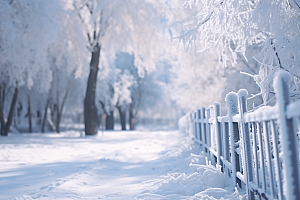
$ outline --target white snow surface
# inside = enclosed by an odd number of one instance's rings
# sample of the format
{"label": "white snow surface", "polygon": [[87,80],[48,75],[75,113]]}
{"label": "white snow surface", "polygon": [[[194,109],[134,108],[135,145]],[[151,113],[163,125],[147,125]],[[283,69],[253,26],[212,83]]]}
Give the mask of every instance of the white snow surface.
{"label": "white snow surface", "polygon": [[206,165],[207,161],[186,134],[173,131],[144,130],[137,131],[106,131],[95,136],[83,137],[80,131],[66,131],[59,134],[50,133],[44,134],[39,133],[27,134],[11,134],[7,137],[0,137],[0,199],[24,199],[28,200],[35,199],[112,199],[116,200],[129,199],[212,199],[244,199],[247,195],[242,195],[228,183],[232,180],[225,180],[225,176],[216,168],[210,165]]}

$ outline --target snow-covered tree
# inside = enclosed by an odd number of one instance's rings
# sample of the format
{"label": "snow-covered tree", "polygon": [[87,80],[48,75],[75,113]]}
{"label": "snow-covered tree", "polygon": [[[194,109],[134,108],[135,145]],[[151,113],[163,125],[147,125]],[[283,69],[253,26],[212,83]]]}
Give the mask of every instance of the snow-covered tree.
{"label": "snow-covered tree", "polygon": [[97,87],[97,101],[100,103],[102,112],[101,113],[106,115],[105,122],[105,128],[108,130],[113,130],[114,128],[114,109],[115,105],[114,105],[112,100],[114,95],[114,88],[113,86],[117,78],[115,69],[114,67],[110,67],[106,69],[106,74],[104,70],[101,70],[101,72],[98,76]]}
{"label": "snow-covered tree", "polygon": [[[16,0],[12,1],[1,1],[0,4],[0,65],[0,80],[1,100],[0,107],[1,135],[7,135],[11,124],[14,111],[18,96],[19,88],[25,86],[30,89],[33,85],[35,80],[39,78],[44,78],[43,82],[40,86],[41,90],[45,91],[50,88],[51,77],[48,63],[46,60],[48,46],[55,41],[60,31],[60,27],[58,19],[63,10],[59,1],[52,2],[44,1],[37,1],[27,0],[21,1]],[[7,119],[5,115],[6,105],[3,104],[6,101],[8,88],[13,93],[10,106],[9,113]],[[54,12],[56,16],[52,16]],[[43,69],[39,68],[43,65]]]}
{"label": "snow-covered tree", "polygon": [[122,130],[126,130],[126,113],[133,99],[132,98],[133,92],[132,88],[134,88],[137,83],[137,80],[135,80],[140,78],[136,72],[137,72],[137,70],[134,65],[134,56],[127,53],[122,52],[118,52],[114,63],[116,67],[117,73],[118,71],[118,76],[117,80],[114,84],[114,94],[113,101],[117,108],[119,112],[121,127]]}
{"label": "snow-covered tree", "polygon": [[[106,59],[106,63],[101,62],[101,72],[97,79],[99,79],[98,83],[99,87],[97,89],[97,98],[101,105],[103,112],[107,115],[106,122],[106,129],[113,129],[113,113],[115,106],[119,112],[122,130],[126,130],[126,113],[133,101],[132,95],[134,94],[133,88],[135,88],[137,84],[137,81],[142,78],[137,74],[137,69],[134,65],[134,56],[130,54],[123,52],[119,52],[113,57]],[[114,60],[109,62],[108,59]]]}
{"label": "snow-covered tree", "polygon": [[148,43],[148,48],[144,48],[145,43],[152,41],[155,34],[153,34],[153,24],[158,25],[159,16],[156,8],[160,4],[145,0],[144,1],[132,0],[127,1],[119,0],[91,0],[83,1],[77,0],[74,4],[75,9],[78,11],[78,15],[85,29],[86,34],[87,46],[91,53],[90,72],[87,87],[84,106],[85,124],[85,130],[86,134],[97,134],[97,111],[95,103],[95,95],[99,61],[101,49],[103,47],[108,51],[114,52],[122,50],[132,52],[136,55],[135,64],[141,75],[146,70],[154,69],[154,42],[151,47]]}
{"label": "snow-covered tree", "polygon": [[[86,58],[88,57],[88,52],[83,41],[84,37],[83,32],[78,27],[79,22],[74,12],[68,10],[68,7],[65,7],[66,11],[65,18],[61,20],[62,30],[60,36],[53,44],[49,46],[48,51],[48,61],[50,64],[53,79],[52,80],[51,86],[45,107],[45,113],[46,115],[49,106],[51,111],[52,119],[55,126],[54,130],[59,133],[60,131],[60,123],[64,107],[69,94],[73,91],[78,89],[73,85],[77,78],[84,79],[88,74],[83,72],[83,68],[88,62]],[[75,102],[72,106],[76,106]],[[80,93],[78,90],[77,92],[79,95]]]}
{"label": "snow-covered tree", "polygon": [[[53,2],[38,0],[13,0],[13,1],[0,1],[0,15],[1,19],[0,26],[0,84],[1,96],[0,109],[1,129],[2,134],[6,135],[9,130],[16,103],[19,102],[27,113],[29,128],[29,133],[32,130],[31,117],[33,111],[39,104],[38,117],[44,116],[42,127],[44,126],[50,98],[53,100],[51,94],[60,94],[61,89],[54,91],[53,85],[60,85],[57,81],[59,76],[66,75],[61,79],[60,84],[65,81],[80,77],[84,77],[82,66],[86,65],[86,55],[87,51],[85,47],[83,32],[78,25],[79,21],[72,11],[69,5],[61,0]],[[67,91],[62,98],[54,98],[65,103],[68,92]],[[63,106],[56,103],[59,107],[60,113],[57,117],[61,117]],[[11,98],[11,105],[8,110],[8,105],[4,105],[4,102],[8,102]],[[5,113],[9,110],[8,119],[6,119]],[[19,95],[19,88],[23,91]],[[59,131],[59,125],[55,128]],[[37,98],[39,94],[41,98]]]}
{"label": "snow-covered tree", "polygon": [[300,39],[299,35],[300,31],[299,22],[299,2],[295,0],[283,1],[273,0],[267,1],[255,0],[251,1],[245,0],[241,1],[237,0],[224,1],[216,0],[206,1],[208,0],[185,0],[183,4],[187,7],[197,6],[200,11],[178,22],[182,28],[180,34],[172,39],[177,39],[184,44],[185,49],[193,47],[194,52],[201,53],[211,50],[215,50],[218,52],[219,60],[225,68],[230,63],[234,66],[237,62],[240,54],[247,60],[246,51],[250,45],[260,45],[262,48],[261,52],[262,58],[257,60],[260,64],[260,68],[259,73],[254,76],[255,82],[259,85],[264,102],[267,103],[269,99],[269,94],[274,92],[272,88],[272,83],[273,77],[277,69],[281,68],[291,73],[294,77],[291,88],[293,96],[298,96],[300,75],[299,68],[299,43]]}
{"label": "snow-covered tree", "polygon": [[133,109],[134,115],[135,113],[134,120],[135,124],[152,123],[163,124],[167,125],[167,123],[172,122],[172,125],[177,124],[177,120],[179,116],[180,111],[179,106],[175,104],[171,97],[172,81],[171,81],[174,74],[172,71],[172,66],[174,63],[169,60],[171,55],[167,55],[165,54],[159,58],[159,60],[156,64],[156,70],[151,73],[147,74],[141,79],[138,82],[135,88],[133,88],[132,99],[137,98],[137,107]]}

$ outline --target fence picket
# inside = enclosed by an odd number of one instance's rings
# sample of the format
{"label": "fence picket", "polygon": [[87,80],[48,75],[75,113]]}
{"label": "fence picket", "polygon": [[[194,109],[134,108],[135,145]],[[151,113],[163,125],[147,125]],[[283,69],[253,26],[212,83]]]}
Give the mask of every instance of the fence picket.
{"label": "fence picket", "polygon": [[271,120],[271,128],[273,144],[273,148],[275,163],[275,171],[276,171],[275,175],[277,184],[278,192],[278,196],[279,200],[282,200],[283,198],[282,184],[281,175],[282,177],[281,173],[279,156],[278,145],[278,139],[277,134],[275,130],[275,124],[274,120]]}
{"label": "fence picket", "polygon": [[210,117],[209,113],[209,109],[205,109],[205,132],[206,142],[207,148],[207,152],[209,152],[211,146],[210,143],[210,125],[208,121]]}
{"label": "fence picket", "polygon": [[198,120],[198,132],[199,140],[201,141],[201,145],[203,145],[203,140],[201,130],[202,132],[201,127],[201,111],[199,108],[197,111],[198,116],[197,114]]}
{"label": "fence picket", "polygon": [[278,108],[280,117],[279,118],[279,127],[281,131],[280,137],[280,141],[282,144],[284,157],[283,155],[283,171],[284,193],[287,199],[291,200],[295,199],[300,200],[300,186],[299,161],[298,150],[296,142],[296,136],[293,118],[287,118],[286,115],[287,106],[290,104],[290,92],[289,87],[290,77],[288,73],[282,70],[280,70],[277,74],[274,81],[275,82],[274,87],[276,95]]}
{"label": "fence picket", "polygon": [[220,158],[221,155],[222,157],[222,142],[221,137],[222,139],[221,131],[221,127],[219,121],[218,123],[218,118],[220,115],[220,103],[214,103],[214,108],[213,106],[214,112],[214,123],[216,135],[217,139],[216,137],[217,143],[217,163],[218,165],[222,165]]}
{"label": "fence picket", "polygon": [[256,135],[257,131],[255,122],[252,123],[252,127],[253,143],[253,153],[255,166],[256,180],[256,185],[258,189],[259,187],[259,173],[258,162],[257,147],[257,140]]}
{"label": "fence picket", "polygon": [[[224,122],[224,124],[223,122],[224,126],[222,130],[223,130],[224,142],[223,141],[224,145],[224,155],[223,153],[224,157],[225,161],[224,162],[223,160],[224,164],[226,160],[226,162],[230,162],[230,154],[229,149],[230,151],[229,144],[229,131],[228,122]],[[230,169],[231,171],[232,168],[227,167],[227,169]],[[227,172],[229,176],[228,170],[226,170],[226,174]]]}
{"label": "fence picket", "polygon": [[236,130],[235,130],[232,117],[233,117],[233,115],[237,114],[237,97],[236,93],[230,92],[232,93],[227,94],[226,98],[226,102],[228,110],[228,121],[230,138],[231,154],[232,172],[233,181],[233,185],[236,186],[237,182],[236,178],[237,168],[239,168],[239,164],[240,163],[236,162],[236,152],[235,148],[236,136]]}
{"label": "fence picket", "polygon": [[259,170],[261,175],[263,175],[261,181],[262,194],[263,193],[267,192],[266,191],[266,186],[265,182],[266,184],[264,173],[265,175],[265,166],[263,150],[262,134],[261,131],[261,124],[259,121],[257,124],[257,129],[259,145],[259,150],[260,166],[260,170]]}
{"label": "fence picket", "polygon": [[254,195],[253,190],[250,190],[248,183],[249,182],[253,182],[253,165],[251,151],[250,135],[249,128],[248,124],[246,124],[245,125],[243,116],[247,111],[247,96],[248,92],[245,90],[239,90],[238,95],[239,112],[240,116],[240,125],[242,134],[241,134],[243,145],[243,150],[244,154],[243,158],[245,179],[246,181],[246,186],[248,190],[248,197],[250,200],[255,199]]}
{"label": "fence picket", "polygon": [[207,142],[205,141],[207,141],[206,136],[206,132],[205,121],[204,123],[205,119],[205,108],[201,108],[201,113],[200,111],[201,115],[201,129],[203,144],[203,148],[206,153],[207,153],[207,149],[206,146]]}
{"label": "fence picket", "polygon": [[272,166],[271,154],[269,142],[270,142],[267,126],[267,121],[263,121],[263,132],[265,145],[266,157],[267,162],[267,166],[269,177],[269,184],[270,188],[271,198],[274,198],[274,184],[273,186],[274,181],[272,180],[274,180],[273,176],[274,177],[273,173],[274,173],[272,169],[273,169]]}

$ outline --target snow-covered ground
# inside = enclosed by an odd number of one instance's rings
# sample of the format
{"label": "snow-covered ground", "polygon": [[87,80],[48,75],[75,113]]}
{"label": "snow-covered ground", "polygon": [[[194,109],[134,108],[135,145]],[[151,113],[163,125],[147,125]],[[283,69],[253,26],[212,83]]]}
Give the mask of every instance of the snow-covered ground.
{"label": "snow-covered ground", "polygon": [[[43,134],[39,133],[27,134],[11,134],[7,137],[0,137],[0,199],[105,199],[125,200],[137,199],[234,199],[238,199],[243,197],[228,184],[219,170],[211,166],[201,165],[206,163],[204,156],[190,156],[191,152],[198,155],[200,150],[195,147],[187,136],[177,131],[157,131],[141,130],[139,131],[127,131],[101,132],[96,136],[83,137],[79,131],[66,131],[60,134]],[[195,165],[189,166],[191,161]]]}

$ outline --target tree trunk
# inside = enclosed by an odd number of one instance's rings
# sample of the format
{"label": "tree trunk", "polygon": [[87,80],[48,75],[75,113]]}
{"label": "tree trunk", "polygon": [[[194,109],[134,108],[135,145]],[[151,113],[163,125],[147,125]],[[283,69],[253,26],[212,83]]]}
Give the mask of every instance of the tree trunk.
{"label": "tree trunk", "polygon": [[37,125],[40,126],[41,124],[41,111],[39,110],[37,110]]}
{"label": "tree trunk", "polygon": [[110,111],[110,114],[109,112],[106,118],[106,127],[105,125],[106,129],[107,130],[114,130],[114,112],[112,111]]}
{"label": "tree trunk", "polygon": [[19,125],[21,122],[21,114],[23,107],[21,102],[19,102],[19,106],[17,108],[18,121],[17,122]]}
{"label": "tree trunk", "polygon": [[6,91],[6,84],[3,84],[2,89],[2,94],[1,105],[4,110],[5,97]]}
{"label": "tree trunk", "polygon": [[57,104],[56,114],[55,127],[56,133],[59,133],[60,131],[60,125],[59,127],[60,121],[60,105],[59,98],[60,100],[59,85],[59,77],[57,69],[56,72],[57,76],[56,93],[56,106]]}
{"label": "tree trunk", "polygon": [[14,112],[15,112],[14,115],[13,126],[17,128],[18,124],[17,121],[18,123],[18,118],[17,107]]}
{"label": "tree trunk", "polygon": [[30,95],[28,95],[28,119],[29,131],[28,129],[29,133],[32,133],[32,119],[31,108]]}
{"label": "tree trunk", "polygon": [[122,110],[121,106],[117,106],[119,113],[120,117],[120,121],[122,130],[126,130],[126,112]]}
{"label": "tree trunk", "polygon": [[45,131],[45,127],[47,116],[47,112],[49,104],[49,100],[48,98],[45,106],[44,115],[42,122],[41,132],[44,133]]}
{"label": "tree trunk", "polygon": [[113,111],[109,111],[109,113],[106,112],[105,108],[105,104],[101,101],[98,102],[102,105],[101,106],[103,111],[106,115],[105,120],[105,129],[108,130],[114,130],[114,113]]}
{"label": "tree trunk", "polygon": [[92,52],[90,66],[90,72],[89,74],[87,86],[86,93],[84,101],[84,113],[85,133],[87,135],[93,135],[97,134],[98,126],[97,109],[95,103],[95,98],[96,86],[98,69],[101,47],[98,43],[94,48],[94,51]]}
{"label": "tree trunk", "polygon": [[10,127],[11,125],[14,112],[16,103],[17,101],[18,93],[18,89],[16,86],[14,93],[12,101],[10,108],[8,117],[7,121],[5,125],[4,132],[1,132],[1,135],[7,136],[10,129]]}
{"label": "tree trunk", "polygon": [[55,125],[56,129],[55,127],[56,133],[60,133],[60,123],[61,115],[58,111],[57,113],[57,117],[56,118]]}
{"label": "tree trunk", "polygon": [[6,119],[5,121],[4,106],[4,97],[3,99],[4,94],[3,90],[5,89],[2,85],[0,88],[0,121],[1,125],[0,134],[3,135],[4,133],[5,125],[5,123]]}
{"label": "tree trunk", "polygon": [[65,104],[70,88],[70,84],[68,84],[68,86],[64,95],[63,100],[61,106],[57,107],[61,109],[58,109],[56,123],[56,132],[59,133],[60,133],[60,123],[63,110]]}
{"label": "tree trunk", "polygon": [[[56,121],[56,119],[57,105],[52,102],[52,106],[51,104],[50,109],[51,121],[54,125]],[[55,126],[53,126],[53,130],[51,131],[55,131]]]}
{"label": "tree trunk", "polygon": [[42,122],[41,132],[44,133],[45,131],[45,127],[47,119],[47,113],[50,101],[51,91],[51,89],[50,89],[46,103],[45,107],[44,114]]}
{"label": "tree trunk", "polygon": [[135,117],[133,113],[133,109],[131,105],[129,107],[129,118],[130,130],[135,130]]}

